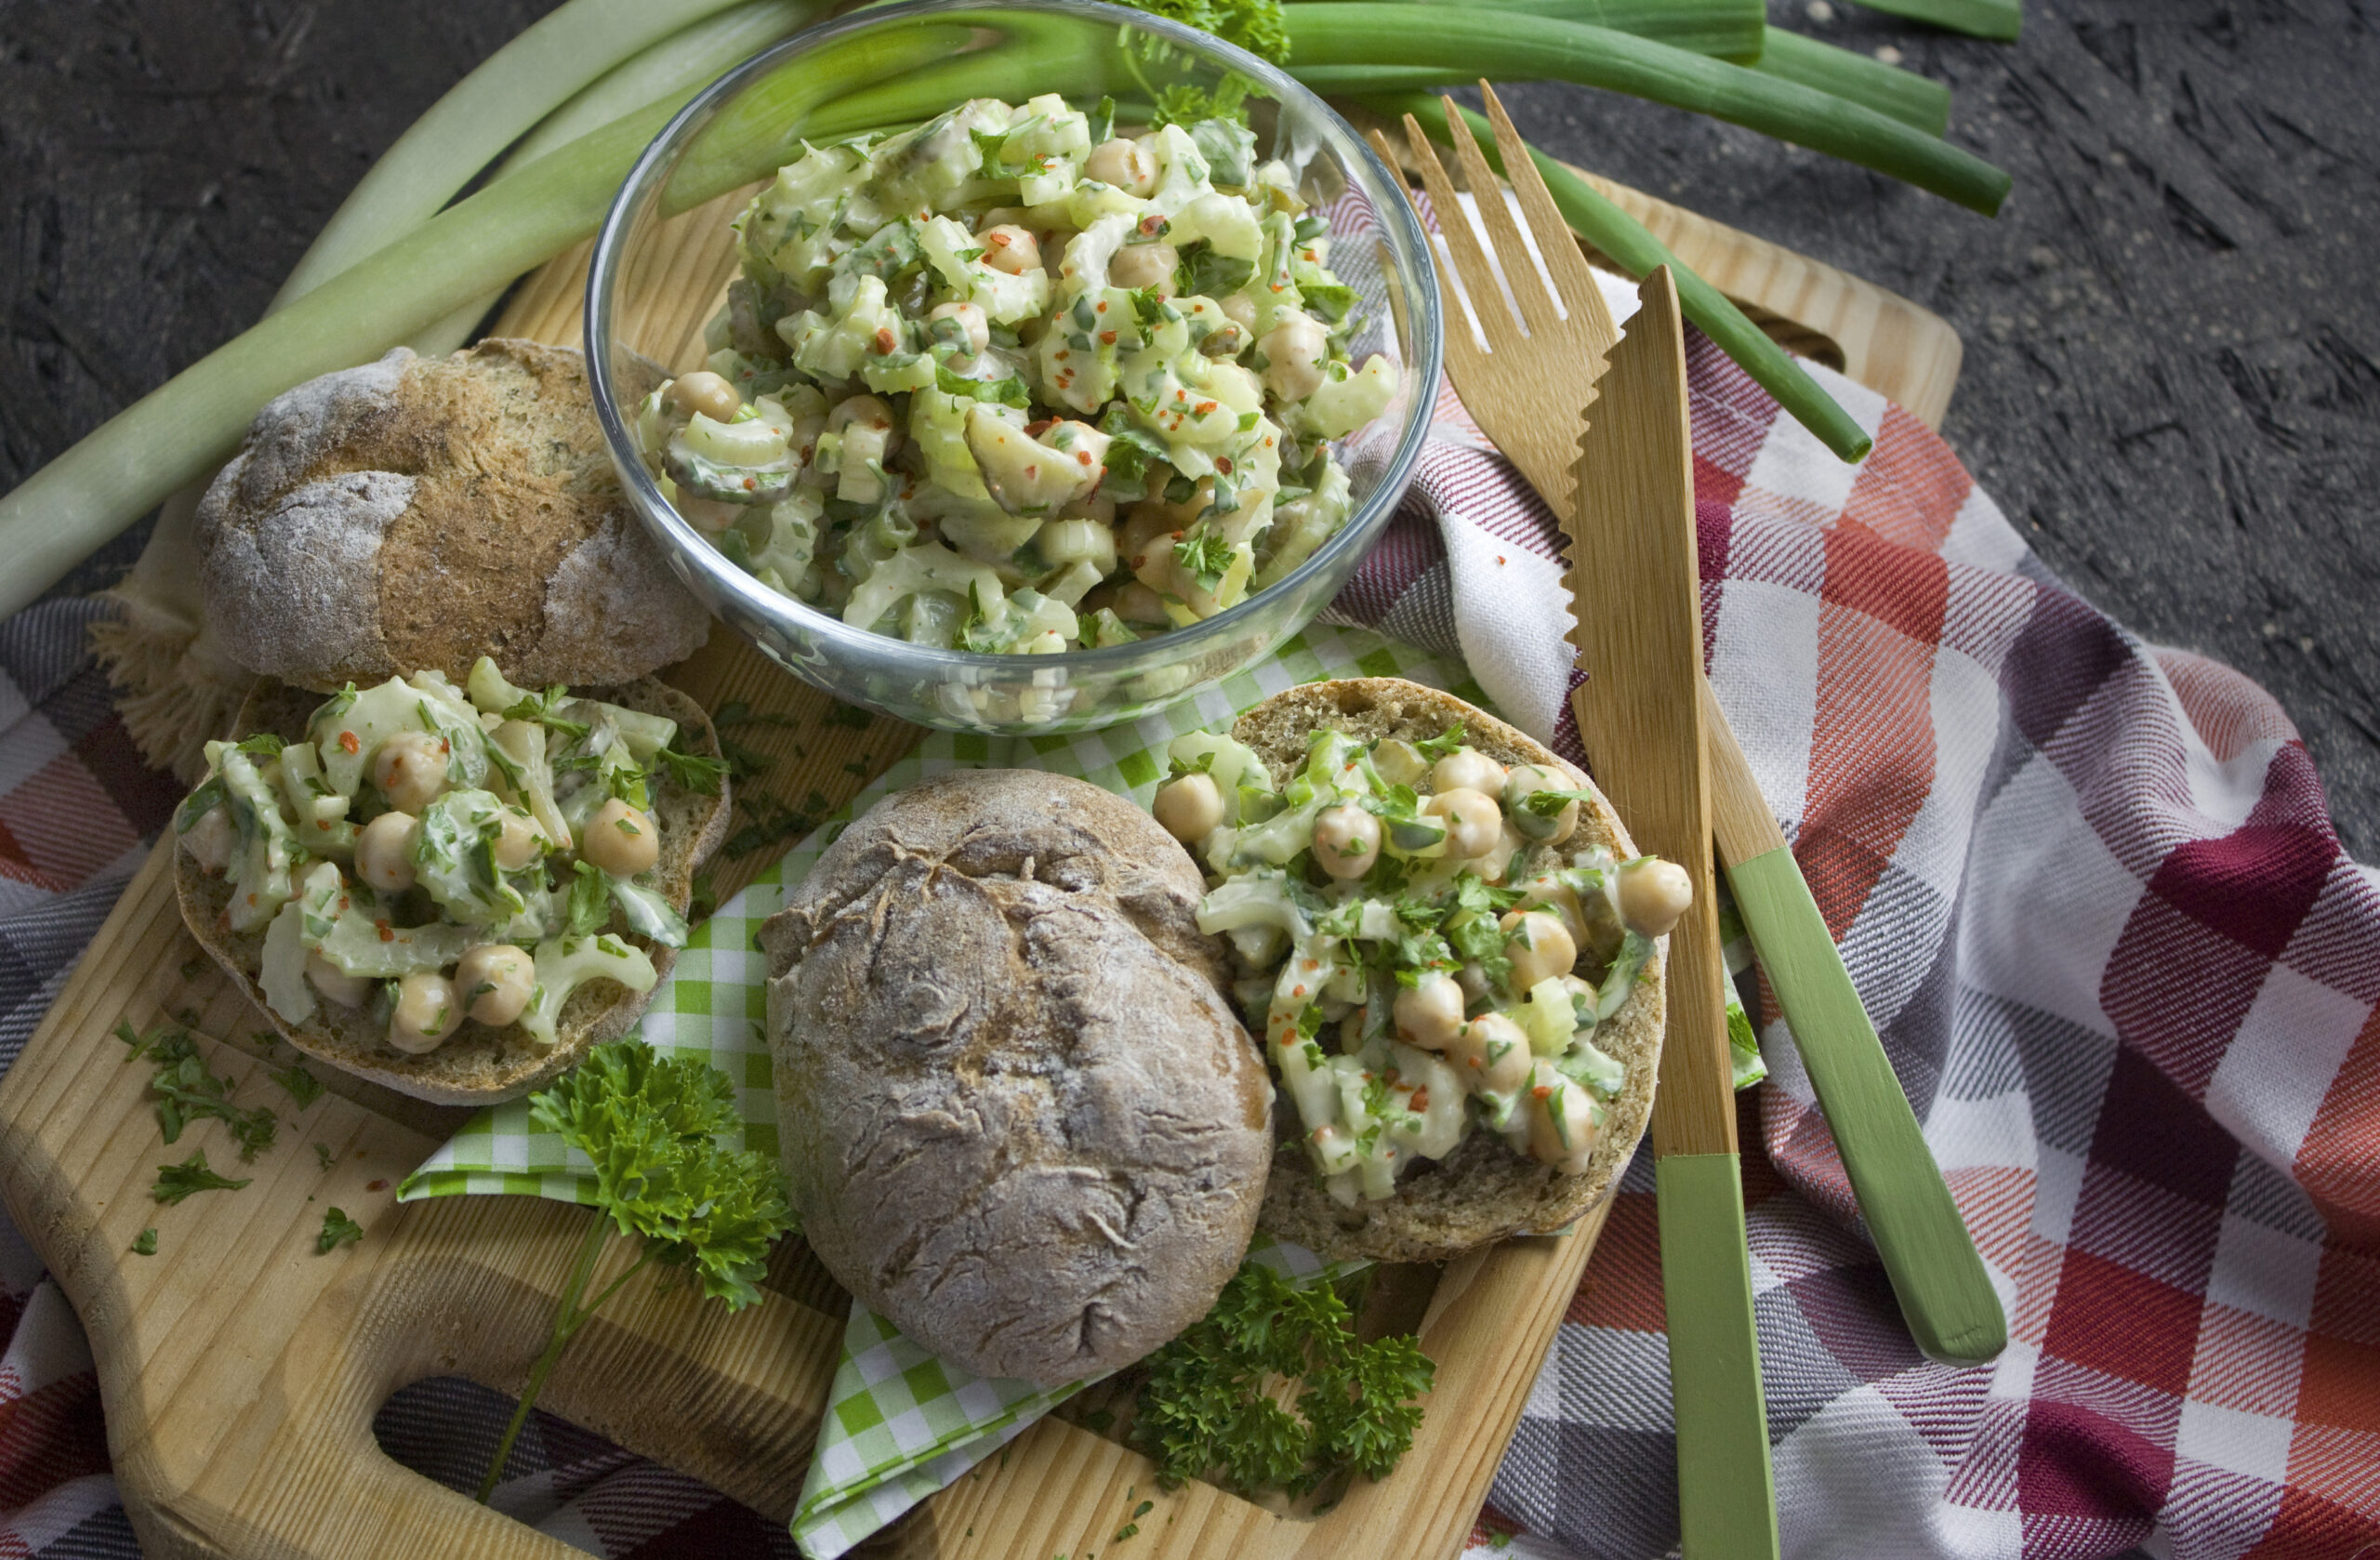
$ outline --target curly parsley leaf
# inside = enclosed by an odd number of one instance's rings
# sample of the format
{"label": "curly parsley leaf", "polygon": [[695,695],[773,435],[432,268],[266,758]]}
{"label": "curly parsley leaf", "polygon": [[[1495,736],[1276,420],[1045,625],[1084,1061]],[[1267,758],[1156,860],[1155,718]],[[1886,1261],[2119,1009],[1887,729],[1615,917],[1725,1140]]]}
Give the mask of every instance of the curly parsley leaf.
{"label": "curly parsley leaf", "polygon": [[[1301,1495],[1346,1472],[1383,1478],[1409,1447],[1435,1369],[1408,1337],[1387,1337],[1368,1344],[1357,1342],[1348,1306],[1329,1282],[1297,1285],[1263,1263],[1250,1263],[1228,1284],[1209,1315],[1153,1355],[1139,1397],[1133,1436],[1158,1463],[1160,1483],[1170,1489],[1188,1478],[1208,1477],[1247,1495],[1276,1488]],[[1268,1389],[1276,1378],[1298,1387],[1295,1414],[1281,1407]]]}
{"label": "curly parsley leaf", "polygon": [[1175,559],[1183,570],[1197,580],[1201,590],[1211,593],[1216,590],[1234,562],[1235,549],[1220,536],[1197,527],[1173,548]]}
{"label": "curly parsley leaf", "polygon": [[271,1147],[277,1134],[278,1116],[269,1107],[244,1108],[230,1103],[231,1081],[208,1069],[190,1032],[161,1025],[145,1035],[135,1032],[127,1023],[120,1022],[113,1034],[130,1048],[126,1062],[146,1059],[157,1064],[150,1087],[164,1143],[176,1143],[189,1121],[206,1118],[221,1119],[228,1127],[244,1160],[253,1160],[258,1153]]}
{"label": "curly parsley leaf", "polygon": [[158,1233],[154,1225],[143,1229],[132,1243],[129,1249],[133,1254],[151,1256],[156,1254]]}
{"label": "curly parsley leaf", "polygon": [[152,1188],[152,1196],[160,1205],[177,1205],[201,1190],[236,1190],[250,1184],[253,1178],[229,1179],[214,1171],[208,1164],[205,1149],[199,1149],[179,1164],[159,1166],[157,1177]]}
{"label": "curly parsley leaf", "polygon": [[611,918],[610,884],[607,874],[584,860],[573,863],[574,874],[566,907],[568,935],[574,937],[592,935],[609,924]]}
{"label": "curly parsley leaf", "polygon": [[721,785],[730,773],[731,764],[723,760],[684,752],[673,747],[666,746],[656,750],[654,757],[681,789],[703,795],[719,795]]}
{"label": "curly parsley leaf", "polygon": [[268,1076],[291,1097],[301,1111],[323,1095],[324,1085],[300,1064],[294,1062],[284,1068],[268,1069]]}
{"label": "curly parsley leaf", "polygon": [[316,1239],[317,1254],[327,1254],[340,1246],[359,1242],[364,1235],[363,1227],[346,1215],[342,1210],[333,1207],[324,1213],[322,1229]]}
{"label": "curly parsley leaf", "polygon": [[541,694],[532,694],[503,711],[503,719],[539,724],[569,741],[584,741],[591,730],[589,723],[562,718],[557,711],[571,699],[567,687],[562,684],[549,686]]}
{"label": "curly parsley leaf", "polygon": [[1412,745],[1424,758],[1433,761],[1449,756],[1464,745],[1465,737],[1464,725],[1459,721],[1438,737],[1416,742]]}

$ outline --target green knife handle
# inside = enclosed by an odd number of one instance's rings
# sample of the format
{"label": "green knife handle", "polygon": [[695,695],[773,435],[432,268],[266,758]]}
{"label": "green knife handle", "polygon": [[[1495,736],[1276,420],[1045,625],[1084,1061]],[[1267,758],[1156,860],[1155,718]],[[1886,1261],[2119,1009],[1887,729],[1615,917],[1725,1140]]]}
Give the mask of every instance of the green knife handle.
{"label": "green knife handle", "polygon": [[1758,1354],[1739,1155],[1728,1153],[1671,1155],[1656,1159],[1657,1196],[1672,1391],[1676,1425],[1684,1560],[1774,1560],[1779,1553],[1773,1475]]}
{"label": "green knife handle", "polygon": [[2003,1309],[1823,919],[1789,850],[1777,848],[1727,868],[1727,877],[1760,962],[1793,1037],[1912,1336],[1925,1355],[1947,1364],[1980,1364],[1998,1356],[2007,1341]]}

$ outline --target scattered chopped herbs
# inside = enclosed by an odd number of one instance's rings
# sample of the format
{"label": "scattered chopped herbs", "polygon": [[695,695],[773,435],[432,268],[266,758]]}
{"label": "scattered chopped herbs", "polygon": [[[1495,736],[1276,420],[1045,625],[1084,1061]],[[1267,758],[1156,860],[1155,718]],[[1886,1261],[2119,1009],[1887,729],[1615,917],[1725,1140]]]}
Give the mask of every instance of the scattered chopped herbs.
{"label": "scattered chopped herbs", "polygon": [[745,724],[762,723],[791,729],[800,729],[800,723],[796,718],[780,712],[755,711],[747,701],[734,700],[721,706],[711,718],[715,728],[725,729]]}
{"label": "scattered chopped herbs", "polygon": [[570,742],[583,741],[590,734],[590,725],[587,722],[564,719],[556,712],[572,699],[565,685],[554,683],[541,694],[532,694],[503,711],[503,719],[539,724]]}
{"label": "scattered chopped herbs", "polygon": [[199,1149],[179,1164],[159,1166],[157,1178],[152,1187],[152,1196],[160,1205],[177,1205],[197,1192],[210,1190],[236,1190],[250,1184],[253,1178],[229,1179],[214,1171],[208,1164],[205,1149]]}
{"label": "scattered chopped herbs", "polygon": [[316,1141],[311,1146],[317,1157],[320,1168],[326,1174],[335,1165],[336,1157],[327,1144]]}
{"label": "scattered chopped herbs", "polygon": [[287,1093],[302,1110],[319,1099],[324,1091],[324,1084],[299,1063],[293,1063],[284,1068],[269,1069],[268,1076]]}
{"label": "scattered chopped herbs", "polygon": [[[665,1055],[632,1038],[596,1049],[578,1067],[530,1100],[531,1119],[592,1160],[598,1210],[559,1302],[548,1343],[530,1369],[524,1390],[477,1493],[483,1505],[494,1489],[535,1399],[572,1338],[632,1276],[654,1262],[684,1269],[705,1295],[738,1311],[755,1303],[770,1245],[795,1223],[775,1156],[722,1146],[722,1139],[741,1142],[742,1123],[729,1077],[697,1058]],[[637,1259],[589,1300],[585,1298],[614,1228],[641,1244]]]}
{"label": "scattered chopped herbs", "polygon": [[800,837],[814,826],[813,815],[791,809],[772,797],[738,798],[738,804],[750,821],[730,837],[725,846],[726,854],[734,860]]}
{"label": "scattered chopped herbs", "polygon": [[155,1255],[157,1249],[158,1231],[153,1225],[143,1229],[132,1243],[129,1249],[132,1253],[146,1256]]}
{"label": "scattered chopped herbs", "polygon": [[824,723],[856,730],[866,730],[872,724],[873,716],[869,711],[857,707],[839,703],[829,707],[823,717]]}
{"label": "scattered chopped herbs", "polygon": [[719,739],[721,750],[725,759],[727,772],[732,779],[741,780],[764,773],[771,765],[771,760],[763,755],[722,734]]}
{"label": "scattered chopped herbs", "polygon": [[258,1153],[271,1146],[277,1132],[278,1117],[270,1107],[243,1108],[229,1103],[230,1081],[208,1069],[189,1032],[161,1025],[145,1036],[135,1032],[127,1022],[119,1022],[113,1034],[131,1049],[126,1060],[152,1059],[158,1066],[150,1085],[165,1144],[174,1144],[191,1120],[210,1117],[222,1120],[230,1130],[244,1160],[252,1161]]}
{"label": "scattered chopped herbs", "polygon": [[691,880],[688,919],[697,921],[707,919],[716,911],[718,903],[712,872],[707,870],[694,874]]}
{"label": "scattered chopped herbs", "polygon": [[186,984],[193,982],[211,966],[212,960],[203,954],[184,961],[179,967],[180,979]]}
{"label": "scattered chopped herbs", "polygon": [[1450,756],[1465,743],[1464,724],[1459,721],[1438,737],[1417,742],[1412,744],[1424,758],[1433,761]]}
{"label": "scattered chopped herbs", "polygon": [[333,1206],[324,1213],[322,1229],[316,1239],[317,1254],[327,1254],[340,1246],[359,1242],[364,1233],[363,1227],[346,1215],[342,1210]]}
{"label": "scattered chopped herbs", "polygon": [[[1274,1488],[1304,1495],[1343,1472],[1384,1478],[1408,1448],[1435,1369],[1409,1337],[1395,1336],[1359,1344],[1346,1303],[1329,1282],[1299,1287],[1265,1264],[1250,1263],[1228,1284],[1209,1315],[1153,1355],[1137,1401],[1134,1438],[1157,1462],[1164,1488],[1202,1476],[1248,1496]],[[1264,1390],[1276,1376],[1299,1384],[1295,1414],[1281,1408]]]}
{"label": "scattered chopped herbs", "polygon": [[854,760],[846,762],[842,767],[846,773],[864,779],[869,773],[869,764],[864,760]]}

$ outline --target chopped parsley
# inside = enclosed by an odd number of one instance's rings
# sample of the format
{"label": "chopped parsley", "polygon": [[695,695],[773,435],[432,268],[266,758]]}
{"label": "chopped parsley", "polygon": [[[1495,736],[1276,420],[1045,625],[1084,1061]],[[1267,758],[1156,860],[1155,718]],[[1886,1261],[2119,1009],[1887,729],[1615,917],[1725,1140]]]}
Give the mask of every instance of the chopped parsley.
{"label": "chopped parsley", "polygon": [[143,1229],[131,1244],[129,1249],[132,1253],[146,1256],[155,1255],[157,1249],[158,1231],[153,1225]]}
{"label": "chopped parsley", "polygon": [[153,1199],[161,1205],[177,1205],[198,1192],[211,1190],[237,1190],[250,1184],[253,1178],[229,1179],[212,1170],[204,1149],[199,1149],[179,1164],[160,1165],[152,1192]]}
{"label": "chopped parsley", "polygon": [[321,1231],[316,1239],[317,1254],[327,1254],[340,1246],[359,1242],[364,1233],[363,1227],[346,1215],[342,1210],[334,1207],[325,1211]]}

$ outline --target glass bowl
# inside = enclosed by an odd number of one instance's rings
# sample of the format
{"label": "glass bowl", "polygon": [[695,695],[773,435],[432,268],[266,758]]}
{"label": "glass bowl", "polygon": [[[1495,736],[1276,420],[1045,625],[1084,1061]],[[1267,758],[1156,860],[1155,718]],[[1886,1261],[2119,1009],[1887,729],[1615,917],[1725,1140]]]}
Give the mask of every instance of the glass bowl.
{"label": "glass bowl", "polygon": [[[725,75],[693,99],[648,148],[617,194],[595,244],[586,300],[585,337],[597,411],[625,490],[678,575],[709,609],[786,668],[834,695],[919,723],[980,732],[1048,732],[1104,727],[1169,705],[1250,665],[1308,623],[1336,593],[1388,522],[1422,448],[1440,370],[1440,302],[1424,239],[1397,178],[1320,99],[1270,65],[1209,35],[1145,14],[1087,0],[919,0],[867,8],[798,34]],[[666,500],[641,456],[630,429],[655,364],[675,374],[703,364],[703,330],[736,271],[720,235],[755,187],[812,143],[921,121],[975,96],[1017,102],[1055,91],[1080,104],[1113,96],[1123,120],[1173,86],[1209,90],[1230,82],[1244,87],[1260,155],[1288,162],[1304,199],[1331,218],[1333,270],[1356,292],[1367,321],[1350,345],[1355,363],[1377,350],[1397,368],[1400,388],[1382,416],[1333,446],[1351,481],[1353,505],[1343,527],[1285,579],[1211,618],[1126,645],[1054,654],[986,654],[919,645],[857,626],[776,591],[734,563]]]}

